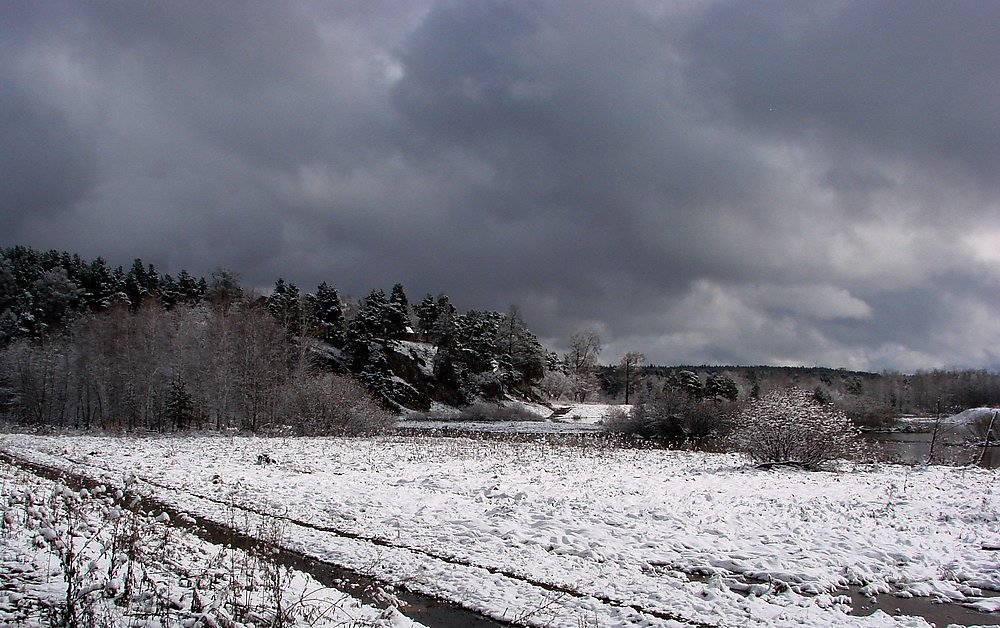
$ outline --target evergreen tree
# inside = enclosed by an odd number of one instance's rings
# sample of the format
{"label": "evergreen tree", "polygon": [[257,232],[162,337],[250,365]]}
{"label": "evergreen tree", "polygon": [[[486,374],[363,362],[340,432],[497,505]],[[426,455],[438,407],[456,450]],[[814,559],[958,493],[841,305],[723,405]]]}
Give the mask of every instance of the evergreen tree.
{"label": "evergreen tree", "polygon": [[419,332],[427,334],[432,332],[437,319],[438,308],[433,296],[428,293],[414,308],[417,318],[417,328]]}
{"label": "evergreen tree", "polygon": [[211,275],[211,281],[208,285],[205,294],[213,305],[220,307],[225,311],[236,301],[243,297],[243,289],[240,282],[240,278],[238,274],[231,270],[219,267]]}
{"label": "evergreen tree", "polygon": [[140,258],[136,258],[124,278],[124,292],[129,302],[133,308],[140,307],[147,298],[159,296],[159,276],[152,264],[145,266]]}
{"label": "evergreen tree", "polygon": [[497,359],[500,352],[498,343],[502,317],[498,312],[471,310],[458,318],[457,332],[454,348],[458,351],[462,361],[474,372],[493,371],[497,366]]}
{"label": "evergreen tree", "polygon": [[434,343],[439,347],[454,348],[457,343],[459,331],[457,310],[451,303],[447,295],[441,294],[438,298],[435,307],[435,317],[431,332]]}
{"label": "evergreen tree", "polygon": [[372,290],[364,300],[363,298],[355,318],[362,330],[370,336],[378,338],[385,338],[389,336],[389,329],[390,309],[389,302],[384,292],[380,289]]}
{"label": "evergreen tree", "polygon": [[193,427],[196,417],[193,399],[183,378],[175,377],[171,382],[166,394],[164,413],[164,422],[173,425],[178,431]]}
{"label": "evergreen tree", "polygon": [[32,287],[34,309],[33,313],[34,333],[40,335],[51,329],[62,326],[77,310],[79,302],[83,292],[74,282],[69,279],[65,270],[59,265],[45,272],[37,279]]}
{"label": "evergreen tree", "polygon": [[708,376],[704,385],[703,394],[704,398],[719,401],[717,400],[726,399],[730,401],[735,401],[738,396],[738,388],[734,380],[727,376],[721,374],[713,373]]}
{"label": "evergreen tree", "polygon": [[392,375],[386,355],[382,346],[378,344],[372,344],[370,349],[368,358],[359,376],[373,394],[383,399],[392,401],[393,388]]}
{"label": "evergreen tree", "polygon": [[315,335],[322,340],[339,347],[343,342],[346,325],[343,307],[337,290],[323,281],[318,287],[316,292],[310,300],[311,308],[311,316],[315,329]]}
{"label": "evergreen tree", "polygon": [[409,303],[404,291],[402,284],[398,283],[393,286],[388,302],[387,319],[387,333],[389,337],[398,338],[408,331],[410,323],[410,311]]}
{"label": "evergreen tree", "polygon": [[527,327],[521,317],[519,308],[513,305],[501,321],[498,340],[501,367],[508,371],[504,380],[510,385],[519,385],[528,386],[540,380],[544,376],[549,357],[534,334]]}
{"label": "evergreen tree", "polygon": [[298,287],[293,283],[287,283],[280,277],[276,282],[273,292],[267,299],[267,305],[268,309],[286,331],[290,338],[301,334],[302,326],[302,306]]}
{"label": "evergreen tree", "polygon": [[99,257],[93,260],[82,274],[80,286],[84,291],[83,298],[90,310],[102,310],[107,308],[111,305],[113,296],[116,292],[112,272],[103,258]]}
{"label": "evergreen tree", "polygon": [[181,301],[181,295],[178,282],[174,277],[169,274],[164,274],[161,278],[159,284],[159,293],[161,302],[168,310]]}
{"label": "evergreen tree", "polygon": [[185,303],[191,305],[199,302],[204,298],[207,288],[207,283],[204,278],[196,278],[183,269],[178,273],[177,280],[177,287],[179,299]]}
{"label": "evergreen tree", "polygon": [[667,386],[677,391],[682,393],[691,399],[701,399],[704,391],[703,385],[697,374],[689,370],[674,371],[668,379]]}

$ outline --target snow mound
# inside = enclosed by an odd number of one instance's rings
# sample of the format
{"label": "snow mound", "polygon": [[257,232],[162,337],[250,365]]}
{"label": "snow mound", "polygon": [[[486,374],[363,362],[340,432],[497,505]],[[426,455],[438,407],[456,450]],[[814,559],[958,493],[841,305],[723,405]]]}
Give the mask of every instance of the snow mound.
{"label": "snow mound", "polygon": [[606,414],[613,409],[620,409],[626,412],[631,411],[632,405],[591,403],[559,403],[553,405],[554,411],[549,417],[553,420],[595,424],[602,422]]}
{"label": "snow mound", "polygon": [[552,414],[552,409],[540,403],[526,401],[507,397],[501,404],[505,407],[517,408],[524,411],[538,416],[541,418],[547,418]]}
{"label": "snow mound", "polygon": [[971,408],[946,418],[941,422],[950,424],[963,425],[974,423],[984,418],[988,420],[994,412],[1000,412],[1000,408],[982,407],[977,408]]}

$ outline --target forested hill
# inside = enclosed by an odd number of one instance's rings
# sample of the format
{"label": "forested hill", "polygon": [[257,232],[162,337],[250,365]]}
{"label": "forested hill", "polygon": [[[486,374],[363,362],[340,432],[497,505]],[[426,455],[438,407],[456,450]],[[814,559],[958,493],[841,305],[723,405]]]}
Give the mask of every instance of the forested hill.
{"label": "forested hill", "polygon": [[[37,251],[23,245],[0,250],[0,344],[6,353],[15,343],[38,343],[55,334],[71,340],[80,337],[90,321],[115,318],[122,322],[138,315],[198,326],[200,318],[185,315],[189,309],[206,312],[206,316],[227,316],[230,311],[259,310],[268,313],[270,322],[284,332],[284,341],[306,357],[310,368],[355,375],[386,404],[427,410],[433,400],[459,405],[478,399],[497,400],[506,397],[533,398],[535,385],[544,374],[547,356],[534,334],[527,328],[516,307],[506,312],[472,310],[461,314],[446,295],[427,295],[412,306],[401,284],[394,285],[389,294],[377,288],[360,300],[343,299],[334,286],[325,282],[308,294],[279,277],[270,296],[259,296],[242,288],[237,274],[220,268],[207,279],[182,270],[176,275],[161,272],[137,258],[129,268],[111,267],[100,257],[90,260],[65,251]],[[177,357],[160,355],[154,359],[172,360]]]}

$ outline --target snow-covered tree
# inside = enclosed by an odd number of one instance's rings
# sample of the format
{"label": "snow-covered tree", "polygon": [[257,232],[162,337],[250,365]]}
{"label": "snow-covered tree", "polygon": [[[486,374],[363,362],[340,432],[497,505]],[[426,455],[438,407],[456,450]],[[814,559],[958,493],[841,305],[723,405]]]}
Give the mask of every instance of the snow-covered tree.
{"label": "snow-covered tree", "polygon": [[422,333],[432,333],[437,317],[438,308],[434,298],[431,294],[426,294],[418,304],[414,306],[414,310],[417,317],[417,329]]}
{"label": "snow-covered tree", "polygon": [[224,310],[243,296],[243,290],[239,274],[229,269],[220,267],[211,273],[211,279],[208,285],[206,295],[210,302]]}
{"label": "snow-covered tree", "polygon": [[147,299],[159,296],[160,277],[155,268],[152,264],[144,265],[141,259],[136,258],[125,275],[124,291],[132,307],[136,308],[142,305]]}
{"label": "snow-covered tree", "polygon": [[705,399],[714,400],[720,400],[725,399],[731,401],[735,401],[738,397],[739,391],[735,381],[731,378],[725,375],[714,373],[708,376],[705,382],[702,393]]}
{"label": "snow-covered tree", "polygon": [[437,297],[435,317],[431,332],[435,344],[439,347],[455,348],[460,330],[459,326],[458,313],[447,295],[442,294]]}
{"label": "snow-covered tree", "polygon": [[756,400],[750,401],[739,415],[733,434],[734,446],[758,464],[790,464],[813,470],[832,460],[857,457],[863,449],[853,425],[844,412],[833,404],[822,404],[816,401],[812,391],[794,388],[773,390]]}
{"label": "snow-covered tree", "polygon": [[187,271],[183,269],[177,274],[177,288],[179,295],[179,300],[187,304],[194,304],[199,302],[204,298],[207,291],[207,281],[203,278],[197,278],[193,276]]}
{"label": "snow-covered tree", "polygon": [[668,379],[667,386],[691,399],[699,399],[703,397],[704,393],[704,386],[699,377],[695,372],[688,370],[680,370],[672,373]]}
{"label": "snow-covered tree", "polygon": [[35,282],[32,288],[34,310],[33,314],[34,328],[35,333],[40,334],[65,324],[75,312],[83,292],[67,275],[66,271],[61,267],[56,267],[43,273]]}
{"label": "snow-covered tree", "polygon": [[389,302],[383,290],[375,288],[361,302],[357,313],[352,321],[359,330],[366,334],[376,338],[386,338],[388,334],[389,318]]}
{"label": "snow-covered tree", "polygon": [[303,311],[302,304],[298,287],[293,283],[287,283],[280,277],[276,282],[272,293],[267,299],[267,305],[268,309],[290,337],[300,336],[302,331]]}
{"label": "snow-covered tree", "polygon": [[310,300],[311,310],[311,317],[317,337],[326,342],[339,346],[343,343],[343,337],[346,330],[346,323],[341,300],[336,289],[324,281],[317,287],[317,291]]}
{"label": "snow-covered tree", "polygon": [[399,338],[406,332],[410,325],[410,306],[402,284],[396,283],[392,289],[388,301],[388,308],[386,314],[387,318],[386,323],[388,337],[395,338]]}

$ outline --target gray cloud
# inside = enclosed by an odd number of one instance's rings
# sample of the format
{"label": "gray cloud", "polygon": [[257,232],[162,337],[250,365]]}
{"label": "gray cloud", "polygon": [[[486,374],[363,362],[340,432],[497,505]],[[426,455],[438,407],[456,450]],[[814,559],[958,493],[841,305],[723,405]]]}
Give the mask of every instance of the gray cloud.
{"label": "gray cloud", "polygon": [[66,248],[124,263],[139,255],[165,269],[232,267],[263,288],[280,274],[308,288],[325,279],[356,295],[401,280],[417,299],[424,291],[446,291],[464,308],[521,305],[531,325],[556,349],[574,329],[595,327],[607,342],[606,360],[636,348],[654,362],[800,363],[867,368],[966,365],[1000,367],[1000,326],[989,316],[1000,304],[1000,95],[994,76],[1000,48],[990,31],[999,16],[995,3],[770,2],[766,3],[428,2],[405,3],[9,3],[0,22],[1,243]]}

